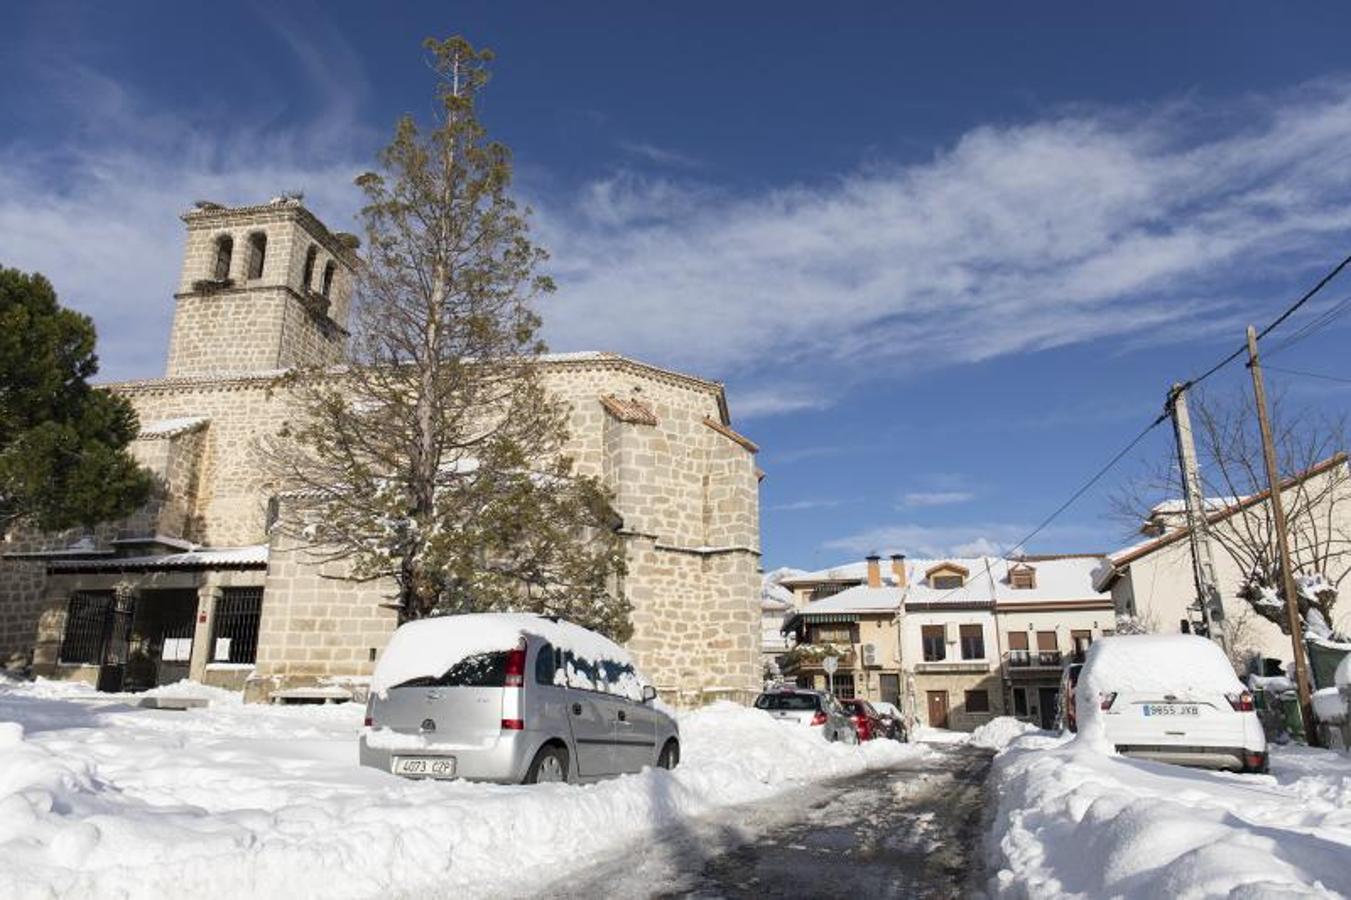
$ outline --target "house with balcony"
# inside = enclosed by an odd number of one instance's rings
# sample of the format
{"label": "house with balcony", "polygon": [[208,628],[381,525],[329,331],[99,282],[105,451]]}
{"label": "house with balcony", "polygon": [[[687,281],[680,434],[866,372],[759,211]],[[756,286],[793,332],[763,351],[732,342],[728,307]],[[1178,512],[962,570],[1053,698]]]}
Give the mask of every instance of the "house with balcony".
{"label": "house with balcony", "polygon": [[1094,590],[1092,579],[1102,557],[1095,555],[1026,556],[1012,561],[991,557],[910,560],[897,553],[884,568],[879,557],[822,571],[803,573],[779,582],[803,602],[784,624],[798,645],[788,654],[800,684],[825,689],[828,682],[820,661],[826,654],[839,654],[834,682],[836,694],[891,702],[911,712],[916,721],[935,727],[971,730],[998,715],[1012,715],[1050,727],[1054,720],[1062,665],[1098,637],[1113,633],[1114,619],[1111,596]]}

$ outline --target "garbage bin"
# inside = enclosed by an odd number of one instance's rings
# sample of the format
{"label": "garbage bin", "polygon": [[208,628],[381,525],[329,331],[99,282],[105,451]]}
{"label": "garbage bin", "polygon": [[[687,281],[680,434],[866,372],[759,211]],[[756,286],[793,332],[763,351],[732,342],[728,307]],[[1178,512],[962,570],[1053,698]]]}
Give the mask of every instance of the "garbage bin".
{"label": "garbage bin", "polygon": [[1284,728],[1294,740],[1303,743],[1307,743],[1304,728],[1303,719],[1297,692],[1287,692],[1280,696],[1280,707]]}

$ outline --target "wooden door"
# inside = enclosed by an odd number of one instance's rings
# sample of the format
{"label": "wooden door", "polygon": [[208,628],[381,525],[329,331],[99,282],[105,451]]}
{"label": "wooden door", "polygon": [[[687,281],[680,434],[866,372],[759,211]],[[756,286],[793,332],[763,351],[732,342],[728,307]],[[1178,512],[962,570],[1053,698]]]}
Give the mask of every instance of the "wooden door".
{"label": "wooden door", "polygon": [[941,728],[948,728],[948,695],[946,691],[927,691],[928,717],[928,723],[930,727]]}

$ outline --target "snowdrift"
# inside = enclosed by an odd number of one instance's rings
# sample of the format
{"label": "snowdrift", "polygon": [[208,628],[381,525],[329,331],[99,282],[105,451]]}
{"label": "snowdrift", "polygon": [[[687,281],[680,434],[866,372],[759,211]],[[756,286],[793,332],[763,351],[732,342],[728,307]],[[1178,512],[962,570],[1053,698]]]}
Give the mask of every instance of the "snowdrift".
{"label": "snowdrift", "polygon": [[356,765],[356,739],[363,713],[361,706],[271,707],[224,703],[186,713],[135,709],[70,685],[0,685],[0,897],[105,896],[130,897],[364,897],[432,891],[441,896],[521,895],[692,816],[723,806],[754,801],[800,784],[896,763],[929,752],[923,747],[880,741],[849,748],[776,723],[763,713],[725,703],[680,716],[684,762],[673,772],[651,770],[596,785],[507,786],[406,781]]}

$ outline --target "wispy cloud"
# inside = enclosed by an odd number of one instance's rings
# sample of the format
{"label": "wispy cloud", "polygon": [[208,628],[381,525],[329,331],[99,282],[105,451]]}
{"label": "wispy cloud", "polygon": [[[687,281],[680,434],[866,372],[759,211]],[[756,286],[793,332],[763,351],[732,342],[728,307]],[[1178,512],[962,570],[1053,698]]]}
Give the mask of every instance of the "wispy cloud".
{"label": "wispy cloud", "polygon": [[687,168],[694,168],[701,165],[701,161],[693,156],[667,148],[657,146],[648,142],[634,141],[621,141],[618,146],[627,153],[659,165]]}
{"label": "wispy cloud", "polygon": [[914,507],[927,507],[942,506],[965,503],[971,501],[975,496],[974,492],[964,491],[933,491],[931,492],[912,492],[904,494],[902,501],[905,506]]}
{"label": "wispy cloud", "polygon": [[1351,227],[1351,82],[1329,79],[1277,95],[1201,107],[1183,101],[1152,110],[1080,109],[1008,126],[975,127],[928,162],[899,166],[876,165],[815,185],[786,185],[756,194],[711,189],[707,184],[631,175],[597,182],[611,214],[578,216],[565,205],[545,204],[542,223],[555,252],[561,291],[546,319],[555,346],[604,346],[744,384],[773,384],[788,370],[826,396],[850,382],[1106,338],[1152,343],[1232,313],[1245,277],[1321,264]]}
{"label": "wispy cloud", "polygon": [[806,499],[765,506],[766,511],[802,511],[818,509],[834,508],[843,505],[848,501],[841,499]]}
{"label": "wispy cloud", "polygon": [[966,525],[932,526],[915,523],[899,523],[867,529],[823,542],[824,549],[843,551],[856,556],[872,552],[885,554],[896,553],[925,557],[996,555],[1010,549],[1009,545],[1027,533],[1027,527],[1008,523],[989,523]]}

